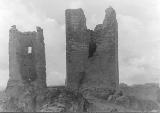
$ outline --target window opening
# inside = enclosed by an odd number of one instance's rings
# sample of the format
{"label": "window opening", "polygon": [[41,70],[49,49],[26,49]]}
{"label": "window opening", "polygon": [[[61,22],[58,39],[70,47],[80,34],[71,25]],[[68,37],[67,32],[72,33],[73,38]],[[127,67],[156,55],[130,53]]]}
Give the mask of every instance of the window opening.
{"label": "window opening", "polygon": [[28,54],[31,54],[32,52],[32,47],[28,47]]}

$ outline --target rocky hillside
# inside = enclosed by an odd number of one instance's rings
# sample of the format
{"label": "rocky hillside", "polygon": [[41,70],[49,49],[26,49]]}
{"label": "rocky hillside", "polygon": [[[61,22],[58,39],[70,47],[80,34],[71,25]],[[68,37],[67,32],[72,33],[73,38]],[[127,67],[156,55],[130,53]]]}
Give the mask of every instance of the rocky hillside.
{"label": "rocky hillside", "polygon": [[154,101],[155,102],[159,102],[157,101],[158,99],[158,95],[160,91],[159,85],[154,83],[148,83],[139,85],[135,85],[129,86],[127,84],[121,83],[120,85],[120,89],[123,93],[124,95],[133,96],[137,98],[137,99],[150,100]]}
{"label": "rocky hillside", "polygon": [[[151,84],[137,85],[129,86],[125,84],[120,84],[120,88],[119,91],[117,91],[109,93],[109,92],[100,96],[100,95],[97,96],[96,94],[92,97],[85,98],[85,96],[78,92],[74,92],[67,90],[64,86],[48,87],[46,92],[44,96],[45,97],[44,102],[40,104],[42,105],[35,111],[44,112],[67,112],[86,111],[91,112],[89,111],[104,112],[117,111],[121,112],[140,111],[149,111],[160,110],[160,106],[159,108],[160,102],[160,89],[157,84]],[[5,95],[4,91],[0,91],[0,111],[3,111],[4,107],[3,105],[5,105],[7,99]]]}
{"label": "rocky hillside", "polygon": [[160,89],[158,85],[159,84],[151,83],[143,84],[139,85],[135,85],[129,86],[123,83],[121,84],[120,85],[120,91],[123,93],[121,97],[117,98],[117,104],[125,106],[125,107],[137,110],[146,111],[150,111],[160,109],[160,103],[158,101],[160,98]]}

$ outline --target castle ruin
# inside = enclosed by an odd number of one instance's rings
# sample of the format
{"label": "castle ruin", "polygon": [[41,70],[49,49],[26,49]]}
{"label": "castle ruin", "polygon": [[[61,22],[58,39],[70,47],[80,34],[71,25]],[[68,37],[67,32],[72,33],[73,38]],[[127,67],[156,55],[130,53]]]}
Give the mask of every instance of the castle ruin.
{"label": "castle ruin", "polygon": [[84,13],[82,9],[70,9],[66,10],[66,63],[67,73],[66,84],[68,88],[72,90],[91,89],[101,90],[104,89],[117,89],[119,84],[118,58],[118,25],[117,23],[115,10],[111,7],[110,7],[106,9],[105,14],[105,18],[102,24],[97,25],[94,30],[91,30],[87,29],[86,24],[86,19]]}
{"label": "castle ruin", "polygon": [[[86,23],[86,19],[84,13],[82,9],[67,9],[65,13],[66,21],[66,66],[67,70],[66,75],[66,88],[73,91],[77,91],[83,94],[86,89],[90,92],[94,91],[94,93],[99,94],[103,93],[111,89],[115,90],[118,88],[119,84],[118,56],[118,27],[115,10],[111,7],[106,9],[105,19],[102,24],[97,25],[94,30],[87,29]],[[29,32],[21,32],[17,30],[15,25],[10,29],[9,34],[9,78],[6,90],[7,95],[11,98],[9,102],[13,105],[24,107],[27,109],[23,111],[35,111],[36,103],[41,103],[40,100],[43,99],[40,95],[42,94],[45,89],[47,89],[46,82],[46,71],[45,48],[43,33],[43,30],[39,27],[37,27],[37,31]]]}
{"label": "castle ruin", "polygon": [[17,105],[20,100],[21,96],[25,94],[23,93],[26,92],[32,89],[31,93],[38,91],[39,91],[42,89],[46,88],[46,69],[45,50],[44,39],[43,34],[43,30],[39,27],[37,27],[37,32],[21,32],[17,30],[15,25],[10,29],[9,34],[9,79],[6,90],[7,95],[14,100],[18,100]]}

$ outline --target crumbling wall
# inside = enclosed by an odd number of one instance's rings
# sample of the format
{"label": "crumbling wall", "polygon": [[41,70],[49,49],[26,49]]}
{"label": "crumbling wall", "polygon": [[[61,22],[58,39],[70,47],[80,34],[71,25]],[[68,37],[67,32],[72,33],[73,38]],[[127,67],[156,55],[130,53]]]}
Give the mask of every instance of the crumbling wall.
{"label": "crumbling wall", "polygon": [[88,39],[89,39],[87,35],[88,35],[87,30],[86,23],[86,19],[84,14],[82,10],[83,9],[78,9],[72,10],[68,9],[67,11],[66,9],[66,52],[67,72],[66,84],[68,88],[75,90],[79,88],[80,87],[79,80],[83,78],[85,75],[84,70],[85,72],[85,62],[87,61],[88,53]]}
{"label": "crumbling wall", "polygon": [[[41,90],[42,89],[46,87],[46,69],[45,52],[44,39],[43,34],[43,30],[39,27],[37,27],[37,32],[21,32],[17,30],[15,25],[10,29],[9,36],[9,79],[6,90],[7,95],[13,100],[17,100],[17,105],[18,107],[18,103],[23,100],[20,99],[22,99],[21,97],[25,98],[27,92],[33,93],[34,91],[34,96],[38,94],[40,94]],[[31,99],[30,101],[34,100],[30,98],[34,98],[33,97],[28,97]]]}
{"label": "crumbling wall", "polygon": [[105,18],[102,24],[97,25],[94,30],[90,30],[86,28],[86,21],[85,16],[82,9],[72,9],[66,10],[66,49],[67,55],[66,59],[67,75],[66,83],[67,87],[73,90],[75,89],[79,90],[80,88],[81,90],[88,89],[93,89],[97,91],[101,91],[99,93],[105,89],[115,89],[118,87],[119,83],[118,61],[118,26],[116,18],[116,14],[113,8],[109,6],[106,10]]}

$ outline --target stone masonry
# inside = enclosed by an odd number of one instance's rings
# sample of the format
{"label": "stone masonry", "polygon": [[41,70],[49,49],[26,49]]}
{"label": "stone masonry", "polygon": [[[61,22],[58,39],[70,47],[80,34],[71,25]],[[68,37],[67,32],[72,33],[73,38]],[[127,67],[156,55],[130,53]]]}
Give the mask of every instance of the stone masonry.
{"label": "stone masonry", "polygon": [[[65,13],[66,19],[66,69],[67,67],[66,85],[67,89],[81,92],[84,96],[86,93],[86,89],[92,94],[98,94],[102,95],[111,89],[116,90],[119,85],[118,57],[118,23],[117,23],[115,10],[111,6],[105,10],[105,18],[102,24],[97,25],[94,30],[87,29],[86,23],[86,19],[84,13],[82,9],[67,9]],[[46,71],[45,48],[43,33],[43,30],[39,27],[37,27],[37,31],[29,32],[21,32],[17,30],[15,25],[13,25],[9,32],[9,79],[7,84],[6,93],[9,99],[7,111],[12,111],[29,112],[36,111],[38,104],[42,104],[45,97],[41,96],[46,92]],[[89,100],[86,96],[84,97]]]}
{"label": "stone masonry", "polygon": [[[6,90],[7,95],[14,100],[18,100],[17,104],[21,101],[20,98],[25,98],[21,95],[24,95],[24,92],[28,90],[28,91],[32,89],[31,93],[35,92],[39,93],[40,91],[38,90],[45,88],[46,88],[46,70],[45,51],[45,47],[44,43],[43,30],[39,27],[37,27],[37,32],[33,31],[34,32],[21,32],[17,30],[15,25],[10,29],[9,36],[9,79]],[[33,100],[32,98],[31,101]],[[28,110],[31,111],[33,110]]]}
{"label": "stone masonry", "polygon": [[80,79],[84,76],[85,70],[85,64],[88,58],[88,48],[89,36],[86,25],[86,21],[85,16],[82,10],[83,9],[78,9],[72,10],[68,9],[70,10],[66,10],[66,47],[66,52],[67,70],[66,85],[71,89],[75,90],[79,87],[80,83],[78,83]]}
{"label": "stone masonry", "polygon": [[66,12],[66,61],[67,75],[66,82],[67,88],[72,89],[70,90],[91,89],[98,89],[97,91],[102,89],[117,89],[119,84],[118,58],[118,25],[117,23],[115,10],[111,7],[110,7],[106,9],[105,14],[105,18],[102,24],[97,25],[94,30],[91,30],[87,29],[86,24],[86,19],[82,9],[67,9]]}

